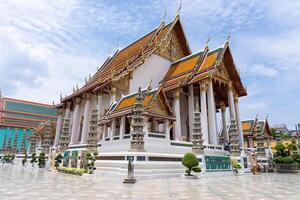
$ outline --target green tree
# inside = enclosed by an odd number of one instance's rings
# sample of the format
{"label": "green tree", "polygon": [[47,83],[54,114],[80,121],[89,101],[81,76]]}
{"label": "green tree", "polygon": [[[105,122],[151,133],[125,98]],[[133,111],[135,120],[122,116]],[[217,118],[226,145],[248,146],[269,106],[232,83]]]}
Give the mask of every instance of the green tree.
{"label": "green tree", "polygon": [[32,153],[30,164],[31,162],[32,166],[33,167],[35,166],[33,165],[37,162],[37,158],[36,153]]}
{"label": "green tree", "polygon": [[45,153],[43,152],[41,152],[38,158],[38,164],[39,168],[44,168],[46,163]]}
{"label": "green tree", "polygon": [[55,166],[57,170],[58,168],[62,162],[63,158],[64,157],[60,154],[58,154],[55,158]]}
{"label": "green tree", "polygon": [[197,165],[199,165],[199,161],[195,155],[196,154],[190,153],[186,153],[183,158],[182,160],[182,164],[187,168],[185,172],[186,172],[187,175],[190,176],[192,171],[196,172],[197,173],[201,172],[201,168]]}
{"label": "green tree", "polygon": [[92,174],[95,169],[96,171],[96,167],[94,166],[95,164],[95,159],[96,161],[95,156],[96,156],[99,154],[95,152],[96,153],[88,153],[87,155],[87,159],[86,157],[87,161],[87,170],[89,174]]}
{"label": "green tree", "polygon": [[25,155],[23,159],[22,160],[22,165],[25,166],[25,164],[27,161],[27,153],[25,151]]}
{"label": "green tree", "polygon": [[287,154],[285,153],[286,147],[283,143],[279,142],[278,142],[275,147],[275,151],[276,150],[278,155],[280,156],[284,156]]}

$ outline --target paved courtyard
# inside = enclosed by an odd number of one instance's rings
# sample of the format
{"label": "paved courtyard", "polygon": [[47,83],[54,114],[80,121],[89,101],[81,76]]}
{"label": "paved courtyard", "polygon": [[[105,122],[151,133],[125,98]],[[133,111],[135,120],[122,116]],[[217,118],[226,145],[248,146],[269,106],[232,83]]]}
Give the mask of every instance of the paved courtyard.
{"label": "paved courtyard", "polygon": [[228,199],[232,200],[239,199],[253,199],[257,200],[261,199],[265,200],[272,199],[300,199],[300,175],[280,174],[245,175],[237,176],[230,175],[224,176],[206,176],[196,180],[189,180],[181,177],[173,178],[139,180],[135,185],[124,185],[121,178],[102,176],[78,176],[56,173],[58,172],[50,172],[37,168],[6,165],[0,164],[0,200],[38,200],[52,200],[82,199],[86,200],[91,199],[185,199],[202,199],[209,200]]}

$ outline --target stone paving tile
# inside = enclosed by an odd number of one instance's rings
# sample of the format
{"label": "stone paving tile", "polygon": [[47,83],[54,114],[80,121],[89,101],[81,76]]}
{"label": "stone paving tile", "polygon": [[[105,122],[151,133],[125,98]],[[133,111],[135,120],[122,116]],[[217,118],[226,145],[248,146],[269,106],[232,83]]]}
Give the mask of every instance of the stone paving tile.
{"label": "stone paving tile", "polygon": [[15,165],[0,165],[0,200],[44,200],[56,200],[60,199],[65,200],[73,200],[104,199],[117,200],[121,199],[140,200],[168,199],[177,200],[194,199],[217,200],[242,200],[240,199],[253,200],[285,199],[287,200],[300,199],[300,175],[296,174],[271,174],[231,176],[220,176],[214,177],[208,176],[204,176],[196,180],[185,179],[181,177],[173,178],[138,180],[136,184],[132,185],[126,185],[122,184],[122,177],[94,176],[77,176],[58,173],[54,171],[50,172],[43,169],[33,168],[31,166],[23,167]]}

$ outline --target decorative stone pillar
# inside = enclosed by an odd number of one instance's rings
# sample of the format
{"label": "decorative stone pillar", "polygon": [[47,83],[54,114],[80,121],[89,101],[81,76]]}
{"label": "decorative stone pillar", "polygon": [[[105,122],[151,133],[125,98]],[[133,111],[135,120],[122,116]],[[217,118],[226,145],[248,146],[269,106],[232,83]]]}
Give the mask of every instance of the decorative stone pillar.
{"label": "decorative stone pillar", "polygon": [[62,123],[62,117],[63,109],[59,108],[58,111],[58,117],[56,126],[56,130],[54,143],[54,147],[57,147],[59,144],[59,140],[61,131]]}
{"label": "decorative stone pillar", "polygon": [[112,86],[110,92],[111,99],[110,100],[110,105],[116,101],[116,87]]}
{"label": "decorative stone pillar", "polygon": [[88,143],[87,142],[87,139],[89,123],[90,119],[91,105],[91,94],[89,93],[88,92],[85,96],[86,99],[84,113],[83,123],[82,132],[81,142],[79,143],[84,144]]}
{"label": "decorative stone pillar", "polygon": [[224,102],[221,102],[221,107],[222,123],[222,134],[224,138],[224,141],[229,142],[229,138],[228,133],[226,121],[226,106]]}
{"label": "decorative stone pillar", "polygon": [[190,141],[192,139],[193,127],[193,117],[192,117],[194,114],[194,91],[193,84],[192,84],[188,86],[189,95],[188,96],[188,100],[189,116],[189,131],[190,139],[189,137]]}
{"label": "decorative stone pillar", "polygon": [[198,105],[196,105],[196,108],[194,112],[193,125],[192,142],[193,143],[192,150],[195,154],[203,154],[203,142],[201,128],[201,121],[199,109]]}
{"label": "decorative stone pillar", "polygon": [[98,116],[97,112],[97,108],[95,106],[91,113],[89,125],[89,129],[88,133],[87,138],[88,149],[92,152],[97,152],[97,120],[97,116]]}
{"label": "decorative stone pillar", "polygon": [[120,140],[124,139],[123,138],[124,133],[125,135],[125,130],[126,116],[121,116],[120,123],[120,135],[119,133],[120,137]]}
{"label": "decorative stone pillar", "polygon": [[130,146],[132,151],[144,151],[144,135],[143,130],[142,132],[144,126],[143,117],[144,108],[143,107],[143,99],[142,94],[140,86],[139,89],[136,95],[136,102],[132,110],[133,112],[133,116],[131,120],[131,124],[133,131],[132,129],[131,136],[131,141]]}
{"label": "decorative stone pillar", "polygon": [[238,97],[237,94],[234,98],[235,106],[236,115],[236,119],[238,127],[239,137],[239,143],[240,147],[244,148],[244,138],[243,134],[242,125],[240,117],[239,105],[238,101]]}
{"label": "decorative stone pillar", "polygon": [[176,121],[174,123],[175,139],[176,140],[180,140],[181,138],[181,124],[180,107],[180,89],[176,89],[176,91],[174,93],[174,109],[176,117]]}
{"label": "decorative stone pillar", "polygon": [[206,83],[202,82],[204,83],[200,83],[200,92],[201,110],[201,121],[203,136],[203,143],[205,144],[209,144],[208,124],[207,115],[207,91],[208,87]]}
{"label": "decorative stone pillar", "polygon": [[218,143],[216,120],[216,108],[214,96],[212,81],[212,79],[210,79],[208,86],[208,90],[207,94],[208,98],[208,113],[209,131],[209,139],[211,144],[215,145],[219,144]]}
{"label": "decorative stone pillar", "polygon": [[75,103],[74,114],[72,123],[72,127],[71,138],[70,144],[72,145],[77,143],[78,135],[79,118],[79,110],[80,98],[75,98]]}
{"label": "decorative stone pillar", "polygon": [[228,95],[227,93],[228,97],[229,108],[230,114],[230,120],[232,120],[232,119],[236,120],[236,115],[234,103],[233,88],[231,80],[228,85]]}
{"label": "decorative stone pillar", "polygon": [[66,148],[67,148],[69,144],[70,134],[70,110],[71,102],[67,102],[65,113],[65,114],[62,127],[62,133],[60,139],[60,152],[63,153]]}

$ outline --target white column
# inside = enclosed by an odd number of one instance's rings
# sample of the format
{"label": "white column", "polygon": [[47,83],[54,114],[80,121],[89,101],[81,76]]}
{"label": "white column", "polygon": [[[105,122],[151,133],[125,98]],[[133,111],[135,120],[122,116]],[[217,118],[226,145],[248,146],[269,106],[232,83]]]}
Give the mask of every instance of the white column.
{"label": "white column", "polygon": [[125,135],[125,130],[126,116],[122,116],[120,120],[120,140],[124,139],[123,138],[124,133]]}
{"label": "white column", "polygon": [[174,109],[176,117],[176,121],[174,123],[175,139],[176,140],[180,140],[181,138],[181,124],[180,107],[180,89],[177,89],[174,94]]}
{"label": "white column", "polygon": [[218,143],[216,120],[216,107],[214,97],[213,87],[212,83],[212,79],[210,79],[208,87],[208,91],[207,96],[208,94],[208,113],[209,131],[209,136],[211,144],[217,145]]}
{"label": "white column", "polygon": [[97,109],[98,113],[97,112],[98,116],[98,120],[103,113],[103,94],[99,92],[98,95]]}
{"label": "white column", "polygon": [[59,144],[59,140],[61,131],[62,121],[62,114],[63,110],[62,109],[58,109],[58,116],[56,128],[55,139],[54,143],[54,147],[57,147]]}
{"label": "white column", "polygon": [[111,98],[110,101],[110,105],[116,101],[116,87],[112,86],[114,87],[111,87],[110,94]]}
{"label": "white column", "polygon": [[87,93],[89,94],[86,94],[86,100],[84,112],[83,124],[82,133],[81,142],[79,143],[84,144],[88,143],[87,142],[87,139],[89,123],[90,119],[91,103],[90,104],[91,98],[91,94]]}
{"label": "white column", "polygon": [[203,143],[205,144],[209,144],[208,126],[207,113],[207,98],[206,100],[207,92],[207,84],[205,83],[201,83],[200,86],[200,92],[201,110],[201,126],[203,134]]}
{"label": "white column", "polygon": [[102,142],[105,142],[105,139],[107,135],[107,125],[106,123],[103,127],[103,133],[102,138]]}
{"label": "white column", "polygon": [[236,119],[236,115],[235,117],[236,113],[235,111],[234,100],[233,91],[232,82],[229,82],[228,89],[228,97],[229,107],[230,115],[230,119]]}
{"label": "white column", "polygon": [[166,137],[166,140],[170,140],[170,134],[169,121],[170,120],[166,119],[164,121],[164,129]]}
{"label": "white column", "polygon": [[222,120],[222,124],[223,130],[222,128],[222,133],[224,136],[224,141],[225,141],[229,142],[229,138],[227,129],[226,118],[226,106],[224,102],[222,102],[221,105],[221,110]]}
{"label": "white column", "polygon": [[77,143],[78,135],[79,118],[79,106],[80,100],[81,99],[77,98],[75,100],[75,105],[73,119],[72,125],[71,140],[70,144],[73,145],[71,144],[75,144]]}
{"label": "white column", "polygon": [[114,140],[114,136],[116,131],[116,120],[114,117],[112,120],[110,131],[110,137],[111,139],[109,140],[113,141]]}
{"label": "white column", "polygon": [[188,86],[189,94],[188,98],[189,114],[189,134],[190,138],[189,138],[191,142],[193,129],[193,124],[194,108],[194,91],[193,84],[192,84]]}
{"label": "white column", "polygon": [[143,131],[145,135],[144,136],[144,137],[148,137],[149,129],[149,121],[148,123],[149,117],[145,115],[144,116],[144,124]]}
{"label": "white column", "polygon": [[238,100],[238,96],[236,95],[234,99],[235,104],[236,118],[238,127],[239,137],[239,144],[241,148],[244,148],[244,139],[243,134],[242,125],[240,117],[239,105]]}

